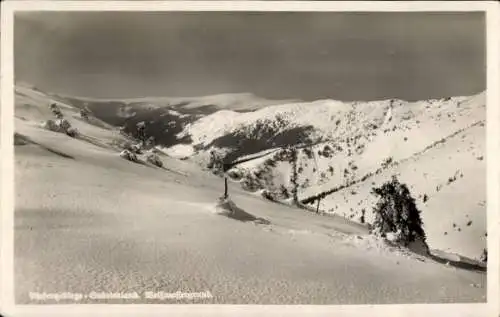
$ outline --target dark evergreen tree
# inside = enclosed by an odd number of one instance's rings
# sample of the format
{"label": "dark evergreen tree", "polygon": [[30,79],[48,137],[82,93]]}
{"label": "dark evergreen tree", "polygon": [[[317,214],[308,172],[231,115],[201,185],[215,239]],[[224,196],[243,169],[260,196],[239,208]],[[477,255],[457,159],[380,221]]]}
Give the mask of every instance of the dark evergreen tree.
{"label": "dark evergreen tree", "polygon": [[405,246],[407,246],[418,239],[422,241],[427,246],[425,242],[426,238],[419,210],[416,208],[415,200],[411,195],[407,186],[399,182],[397,178],[393,176],[392,180],[385,183],[380,187],[372,189],[372,194],[380,198],[373,210],[375,217],[372,230],[384,237],[389,233],[393,233],[398,235],[398,242]]}

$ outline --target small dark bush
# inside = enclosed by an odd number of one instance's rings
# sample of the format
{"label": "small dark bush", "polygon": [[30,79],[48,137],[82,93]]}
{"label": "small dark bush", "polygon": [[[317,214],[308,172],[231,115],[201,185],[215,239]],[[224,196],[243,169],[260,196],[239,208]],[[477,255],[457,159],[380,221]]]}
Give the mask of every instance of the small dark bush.
{"label": "small dark bush", "polygon": [[361,211],[360,223],[363,224],[365,223],[365,215],[366,211],[367,210],[363,209]]}
{"label": "small dark bush", "polygon": [[381,165],[383,168],[387,168],[393,161],[393,158],[391,157],[386,158],[384,161],[383,161]]}
{"label": "small dark bush", "polygon": [[313,154],[311,149],[309,148],[304,148],[303,150],[304,154],[309,158],[307,159],[311,159],[313,158]]}
{"label": "small dark bush", "polygon": [[265,190],[262,193],[263,198],[264,198],[268,200],[273,201],[275,200],[273,196],[269,191]]}

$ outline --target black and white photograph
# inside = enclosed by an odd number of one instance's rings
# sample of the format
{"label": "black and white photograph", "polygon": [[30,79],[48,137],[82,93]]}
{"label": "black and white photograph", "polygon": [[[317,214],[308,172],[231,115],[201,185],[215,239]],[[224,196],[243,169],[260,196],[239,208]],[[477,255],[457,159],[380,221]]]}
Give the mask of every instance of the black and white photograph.
{"label": "black and white photograph", "polygon": [[487,136],[487,111],[499,105],[487,105],[487,11],[352,11],[166,10],[110,11],[102,10],[22,10],[13,12],[13,101],[1,107],[12,107],[13,179],[13,297],[15,305],[160,304],[165,305],[370,305],[393,304],[484,304],[492,300],[488,294],[488,227]]}

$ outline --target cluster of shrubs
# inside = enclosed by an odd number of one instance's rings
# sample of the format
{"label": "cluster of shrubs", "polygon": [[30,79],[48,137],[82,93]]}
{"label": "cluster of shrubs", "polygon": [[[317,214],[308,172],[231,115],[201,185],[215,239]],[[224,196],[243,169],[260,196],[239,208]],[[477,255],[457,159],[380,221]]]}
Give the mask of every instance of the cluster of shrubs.
{"label": "cluster of shrubs", "polygon": [[390,166],[393,162],[393,158],[391,157],[389,157],[385,159],[381,164],[382,168],[386,168]]}
{"label": "cluster of shrubs", "polygon": [[[149,147],[149,152],[146,156],[146,161],[154,165],[159,167],[163,167],[163,163],[162,161],[156,152],[154,146],[154,137],[147,138],[145,131],[145,122],[140,122],[136,125],[137,129],[137,133],[140,139],[140,142],[134,144],[130,142],[126,142],[123,146],[124,149],[121,152],[119,156],[130,161],[135,162],[139,162],[137,155],[143,154]],[[120,128],[120,133],[125,133],[125,128]]]}
{"label": "cluster of shrubs", "polygon": [[[134,144],[129,146],[129,147],[124,149],[120,152],[119,156],[130,161],[135,162],[139,162],[138,156],[136,155],[143,154],[143,152],[139,145],[135,144]],[[152,151],[146,154],[146,161],[154,165],[159,167],[163,167],[163,163],[158,154],[157,154]]]}
{"label": "cluster of shrubs", "polygon": [[59,107],[54,103],[49,105],[51,111],[56,118],[56,120],[49,119],[42,124],[42,127],[46,129],[51,131],[64,133],[71,137],[75,137],[78,136],[78,132],[76,128],[72,127],[69,121],[65,119],[63,114]]}

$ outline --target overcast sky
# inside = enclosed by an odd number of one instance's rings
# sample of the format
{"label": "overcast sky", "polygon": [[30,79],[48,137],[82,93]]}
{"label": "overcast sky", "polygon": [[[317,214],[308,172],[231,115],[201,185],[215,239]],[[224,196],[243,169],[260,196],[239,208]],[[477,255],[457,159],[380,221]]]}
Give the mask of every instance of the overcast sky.
{"label": "overcast sky", "polygon": [[475,94],[485,89],[485,22],[483,13],[276,13],[172,12],[168,13],[138,12],[40,12],[17,14],[15,21],[15,72],[16,80],[29,82],[49,91],[92,97],[191,96],[235,92],[250,92],[269,98],[364,100],[395,98],[411,100]]}

